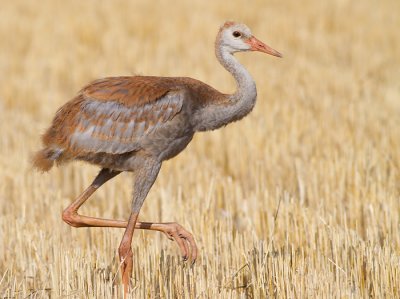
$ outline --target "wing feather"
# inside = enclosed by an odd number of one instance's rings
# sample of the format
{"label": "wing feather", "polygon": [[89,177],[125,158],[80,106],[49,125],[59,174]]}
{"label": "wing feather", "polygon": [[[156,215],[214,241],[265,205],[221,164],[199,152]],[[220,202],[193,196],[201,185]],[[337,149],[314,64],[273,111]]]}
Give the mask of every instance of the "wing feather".
{"label": "wing feather", "polygon": [[104,152],[112,154],[120,154],[137,150],[140,148],[142,139],[161,127],[181,111],[183,103],[183,98],[180,92],[170,92],[155,101],[129,106],[117,101],[112,101],[96,100],[92,97],[83,101],[81,105],[82,109],[76,116],[76,128],[70,136],[70,147],[76,151],[93,152]]}

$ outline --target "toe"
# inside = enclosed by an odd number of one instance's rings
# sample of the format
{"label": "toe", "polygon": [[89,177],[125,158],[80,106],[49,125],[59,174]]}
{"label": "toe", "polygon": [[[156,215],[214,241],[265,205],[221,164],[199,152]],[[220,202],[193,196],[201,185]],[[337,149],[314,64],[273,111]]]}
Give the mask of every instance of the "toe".
{"label": "toe", "polygon": [[192,261],[193,264],[197,258],[198,249],[197,248],[196,243],[192,234],[188,232],[181,227],[179,233],[180,238],[185,239],[185,244],[189,243],[190,247],[190,257]]}
{"label": "toe", "polygon": [[187,261],[186,260],[188,259],[189,251],[188,245],[186,243],[184,239],[182,239],[175,231],[172,236],[177,243],[181,251],[183,260]]}

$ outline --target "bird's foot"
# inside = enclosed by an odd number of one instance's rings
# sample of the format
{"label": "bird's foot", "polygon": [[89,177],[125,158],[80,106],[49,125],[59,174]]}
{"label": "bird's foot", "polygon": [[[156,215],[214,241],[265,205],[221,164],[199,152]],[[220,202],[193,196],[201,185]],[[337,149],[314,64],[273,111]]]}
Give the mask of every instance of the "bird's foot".
{"label": "bird's foot", "polygon": [[171,223],[163,223],[160,229],[163,233],[165,233],[168,238],[173,241],[176,241],[181,251],[184,262],[189,259],[193,262],[191,263],[194,264],[197,258],[198,250],[194,239],[192,234],[190,233],[178,223],[173,222]]}

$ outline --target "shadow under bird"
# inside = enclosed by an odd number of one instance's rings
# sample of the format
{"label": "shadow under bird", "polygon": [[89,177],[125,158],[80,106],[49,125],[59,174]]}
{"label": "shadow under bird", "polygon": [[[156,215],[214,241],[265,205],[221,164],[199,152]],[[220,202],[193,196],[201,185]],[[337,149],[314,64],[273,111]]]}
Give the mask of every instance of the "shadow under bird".
{"label": "shadow under bird", "polygon": [[[232,94],[223,94],[212,87],[195,79],[183,77],[132,76],[112,77],[97,80],[84,87],[74,98],[59,109],[42,139],[44,148],[36,153],[33,158],[33,166],[42,171],[48,171],[54,165],[76,160],[81,160],[100,166],[101,170],[92,183],[74,202],[63,211],[62,218],[65,222],[74,227],[109,227],[126,228],[119,247],[122,279],[125,296],[129,290],[133,261],[131,246],[134,229],[156,230],[165,233],[170,239],[175,240],[185,260],[190,259],[195,262],[198,252],[195,241],[191,233],[175,222],[169,223],[138,222],[139,212],[146,197],[157,177],[163,161],[173,158],[186,148],[196,132],[214,130],[241,119],[254,109],[257,94],[256,85],[252,77],[233,55],[235,52],[258,51],[279,57],[282,55],[254,37],[246,25],[227,21],[220,29],[216,37],[215,48],[216,57],[223,67],[232,74],[237,84],[237,90]],[[135,172],[131,213],[127,221],[96,218],[78,214],[79,209],[91,195],[103,184],[123,171]]]}

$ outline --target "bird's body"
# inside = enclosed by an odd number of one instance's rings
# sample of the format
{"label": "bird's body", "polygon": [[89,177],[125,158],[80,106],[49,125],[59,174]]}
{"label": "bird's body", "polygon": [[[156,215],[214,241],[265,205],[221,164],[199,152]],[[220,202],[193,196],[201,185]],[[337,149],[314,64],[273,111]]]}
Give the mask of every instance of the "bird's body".
{"label": "bird's body", "polygon": [[[196,132],[214,130],[246,116],[254,107],[257,94],[255,82],[245,68],[234,58],[233,53],[247,50],[259,51],[280,57],[281,55],[255,38],[245,25],[227,21],[221,28],[217,36],[215,48],[218,61],[236,78],[237,90],[232,94],[223,94],[210,86],[195,79],[184,77],[157,77],[147,76],[113,77],[97,80],[84,87],[75,98],[68,102],[58,110],[50,127],[43,136],[44,148],[35,155],[33,165],[44,171],[50,170],[54,163],[60,164],[74,160],[82,160],[100,166],[102,170],[91,185],[63,213],[63,220],[74,227],[91,226],[124,227],[126,230],[119,249],[121,259],[122,277],[126,294],[132,270],[132,252],[130,246],[134,229],[141,228],[162,231],[177,242],[185,259],[191,256],[195,260],[197,253],[197,247],[191,234],[175,223],[146,223],[137,221],[138,214],[143,203],[160,170],[162,162],[175,156],[185,149]],[[122,171],[136,172],[131,213],[129,221],[111,220],[82,216],[77,213],[79,208],[97,188]]]}
{"label": "bird's body", "polygon": [[200,125],[195,115],[210,106],[224,106],[225,102],[224,95],[206,84],[191,78],[181,78],[138,76],[130,77],[114,77],[97,80],[83,88],[75,98],[60,108],[55,117],[52,124],[43,137],[45,148],[42,153],[43,157],[61,163],[73,160],[83,160],[110,169],[121,171],[134,171],[137,167],[137,163],[148,157],[159,161],[163,161],[174,157],[187,146],[196,131],[206,129],[207,125]]}

